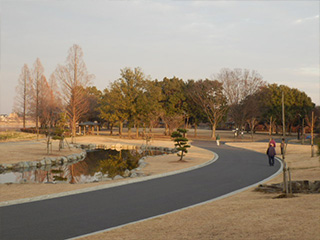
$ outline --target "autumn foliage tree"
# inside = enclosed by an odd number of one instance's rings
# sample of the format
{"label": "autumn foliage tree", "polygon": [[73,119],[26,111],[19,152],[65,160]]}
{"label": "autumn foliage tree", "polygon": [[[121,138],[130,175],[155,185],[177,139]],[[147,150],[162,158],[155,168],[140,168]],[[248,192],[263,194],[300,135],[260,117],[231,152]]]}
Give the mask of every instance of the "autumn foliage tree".
{"label": "autumn foliage tree", "polygon": [[86,98],[85,89],[92,80],[94,76],[89,74],[86,67],[85,63],[83,59],[83,51],[79,45],[74,44],[70,49],[65,65],[58,65],[55,74],[57,79],[60,81],[65,105],[66,112],[69,118],[71,130],[72,142],[73,142],[76,135],[76,127],[77,123],[81,117],[89,110],[89,106],[88,102]]}

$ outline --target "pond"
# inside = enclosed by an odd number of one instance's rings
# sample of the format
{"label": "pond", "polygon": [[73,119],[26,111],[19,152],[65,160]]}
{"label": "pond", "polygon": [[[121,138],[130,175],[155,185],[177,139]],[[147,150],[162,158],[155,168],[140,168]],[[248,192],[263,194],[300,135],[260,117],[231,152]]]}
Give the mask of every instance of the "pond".
{"label": "pond", "polygon": [[130,171],[140,166],[138,163],[141,158],[148,155],[160,155],[165,153],[159,151],[155,151],[147,150],[149,151],[135,150],[122,150],[120,151],[108,149],[106,150],[99,150],[87,151],[87,157],[82,161],[72,164],[47,166],[44,168],[37,168],[25,169],[18,171],[3,172],[0,176],[0,184],[11,183],[85,183],[109,180],[118,175],[127,177],[130,175]]}

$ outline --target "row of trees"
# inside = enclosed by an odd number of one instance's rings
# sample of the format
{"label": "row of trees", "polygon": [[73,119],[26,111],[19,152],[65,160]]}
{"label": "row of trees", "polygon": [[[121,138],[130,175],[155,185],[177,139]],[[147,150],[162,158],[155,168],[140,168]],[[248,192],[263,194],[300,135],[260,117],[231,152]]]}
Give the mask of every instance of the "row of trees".
{"label": "row of trees", "polygon": [[50,128],[55,126],[61,117],[61,113],[64,112],[67,114],[72,132],[72,136],[75,136],[77,123],[84,114],[88,112],[89,108],[85,89],[93,79],[93,75],[88,74],[83,58],[83,53],[81,48],[77,45],[73,45],[70,49],[65,65],[58,65],[55,71],[51,74],[48,82],[44,74],[44,69],[39,58],[35,62],[31,70],[27,64],[23,66],[17,87],[17,95],[14,110],[23,116],[23,126],[25,129],[25,119],[27,115],[34,117],[36,124],[37,133],[40,127],[45,128]]}
{"label": "row of trees", "polygon": [[112,133],[115,126],[119,126],[119,134],[122,135],[123,123],[127,124],[129,136],[133,127],[137,129],[136,133],[138,136],[139,128],[143,128],[143,132],[150,131],[161,123],[165,125],[165,134],[169,136],[173,130],[181,126],[186,128],[191,125],[196,129],[200,123],[209,123],[212,128],[212,138],[215,138],[215,131],[218,126],[233,126],[240,129],[249,126],[252,131],[258,123],[272,126],[277,132],[281,122],[281,96],[283,91],[285,97],[286,119],[288,129],[298,125],[302,118],[308,123],[308,116],[315,106],[307,95],[299,90],[276,84],[267,85],[258,72],[240,69],[223,69],[211,79],[184,81],[176,77],[160,80],[153,80],[144,74],[140,68],[125,68],[121,70],[119,79],[115,80],[102,92],[93,86],[89,86],[94,76],[88,73],[83,58],[83,53],[79,45],[73,45],[70,49],[65,65],[59,65],[47,81],[40,61],[38,58],[30,71],[26,64],[22,69],[17,88],[17,98],[16,111],[24,117],[29,114],[35,118],[37,130],[40,126],[45,128],[54,127],[62,113],[66,113],[69,120],[72,136],[76,136],[76,124],[80,121],[98,121],[107,123]]}

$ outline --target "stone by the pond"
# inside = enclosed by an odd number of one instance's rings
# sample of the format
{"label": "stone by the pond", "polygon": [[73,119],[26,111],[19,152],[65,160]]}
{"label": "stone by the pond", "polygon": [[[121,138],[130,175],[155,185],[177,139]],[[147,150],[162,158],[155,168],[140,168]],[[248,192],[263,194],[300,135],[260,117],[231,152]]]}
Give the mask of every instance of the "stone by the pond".
{"label": "stone by the pond", "polygon": [[138,175],[136,172],[131,172],[130,177],[130,178],[134,178],[139,176]]}
{"label": "stone by the pond", "polygon": [[123,179],[123,177],[119,175],[117,175],[112,179],[114,180]]}
{"label": "stone by the pond", "polygon": [[129,177],[130,175],[130,170],[126,169],[123,175],[123,177]]}

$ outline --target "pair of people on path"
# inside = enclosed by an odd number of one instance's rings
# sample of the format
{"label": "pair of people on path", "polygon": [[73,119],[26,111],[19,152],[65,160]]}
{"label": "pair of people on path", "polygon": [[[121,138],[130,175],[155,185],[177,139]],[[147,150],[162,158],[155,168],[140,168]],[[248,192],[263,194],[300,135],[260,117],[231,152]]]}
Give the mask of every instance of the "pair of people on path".
{"label": "pair of people on path", "polygon": [[275,151],[276,144],[273,138],[271,138],[269,142],[269,145],[266,153],[267,153],[269,161],[269,165],[272,166],[274,166],[274,158],[276,154],[276,149]]}

